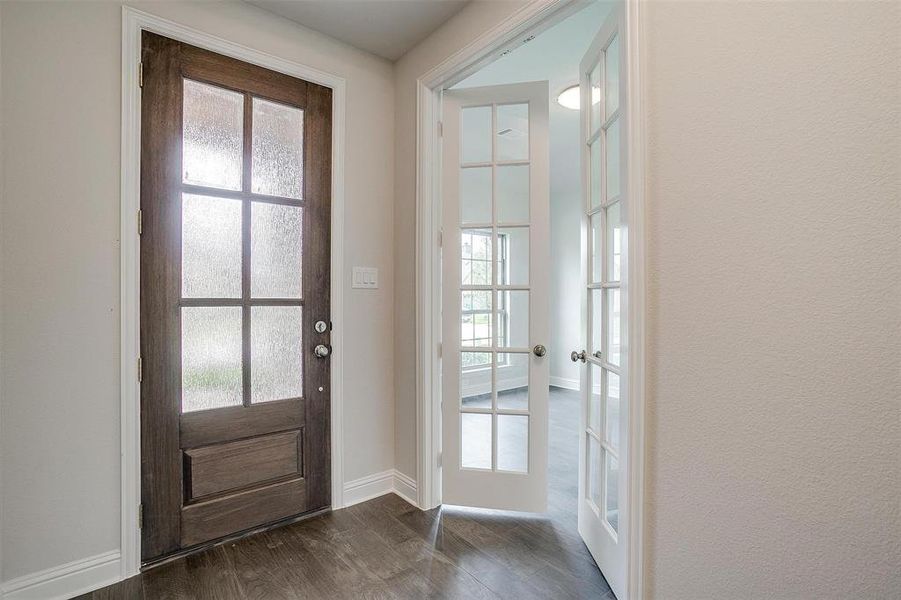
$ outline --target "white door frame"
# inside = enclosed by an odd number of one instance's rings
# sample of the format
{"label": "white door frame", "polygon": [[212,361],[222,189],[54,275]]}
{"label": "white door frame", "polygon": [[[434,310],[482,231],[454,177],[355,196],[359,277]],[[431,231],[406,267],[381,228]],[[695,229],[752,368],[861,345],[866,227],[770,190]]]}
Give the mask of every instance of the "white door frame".
{"label": "white door frame", "polygon": [[[558,22],[586,4],[573,0],[534,0],[417,79],[416,226],[416,397],[418,505],[425,510],[441,505],[441,409],[441,249],[441,149],[439,133],[441,110],[441,90],[460,81],[506,51],[519,46],[527,38]],[[643,599],[644,479],[645,297],[646,279],[645,256],[645,182],[644,83],[641,78],[639,54],[644,41],[643,0],[624,0],[627,42],[623,49],[626,55],[627,95],[630,108],[627,115],[628,143],[627,181],[633,193],[628,206],[630,290],[628,301],[629,394],[629,446],[624,449],[630,466],[626,500],[631,507],[627,559],[628,576],[626,594],[630,600]]]}
{"label": "white door frame", "polygon": [[343,421],[342,356],[343,344],[344,220],[345,80],[341,77],[271,55],[124,5],[122,15],[121,177],[120,226],[120,303],[121,317],[120,348],[121,390],[120,394],[121,480],[120,512],[121,578],[126,579],[140,571],[140,530],[138,526],[138,508],[141,496],[140,433],[140,387],[138,382],[140,283],[140,242],[137,217],[140,204],[141,97],[139,87],[139,65],[141,58],[141,31],[145,30],[333,89],[332,116],[331,292],[331,312],[333,324],[331,340],[334,351],[331,357],[331,486],[332,508],[343,507],[344,474],[343,469]]}

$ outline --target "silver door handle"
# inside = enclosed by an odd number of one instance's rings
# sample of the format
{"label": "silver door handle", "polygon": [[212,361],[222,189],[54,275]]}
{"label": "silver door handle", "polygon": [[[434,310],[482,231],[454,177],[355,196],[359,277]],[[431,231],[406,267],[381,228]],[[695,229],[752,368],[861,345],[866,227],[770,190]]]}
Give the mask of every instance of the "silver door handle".
{"label": "silver door handle", "polygon": [[545,346],[540,344],[534,346],[533,351],[534,355],[538,357],[543,357],[547,354],[547,350]]}
{"label": "silver door handle", "polygon": [[574,351],[571,352],[571,360],[574,362],[580,361],[585,363],[587,359],[587,353],[585,349],[580,352]]}
{"label": "silver door handle", "polygon": [[331,352],[330,348],[327,345],[320,344],[314,347],[314,355],[318,358],[324,358],[329,356]]}

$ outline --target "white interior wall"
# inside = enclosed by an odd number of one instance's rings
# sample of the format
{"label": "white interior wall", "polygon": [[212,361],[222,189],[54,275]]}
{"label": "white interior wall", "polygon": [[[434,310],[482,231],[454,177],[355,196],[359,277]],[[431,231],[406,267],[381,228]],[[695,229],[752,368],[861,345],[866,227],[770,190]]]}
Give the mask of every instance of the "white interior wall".
{"label": "white interior wall", "polygon": [[[0,188],[0,259],[2,263],[0,353],[0,457],[0,541],[3,581],[119,548],[119,202],[121,3],[109,2],[0,2],[0,64],[3,176]],[[234,42],[345,77],[347,84],[345,271],[332,274],[345,282],[345,440],[345,477],[351,480],[394,468],[393,294],[394,85],[392,64],[244,3],[135,2],[135,7]],[[350,289],[352,265],[376,266],[381,271],[378,290]]]}
{"label": "white interior wall", "polygon": [[581,183],[579,145],[579,111],[564,108],[555,101],[559,91],[579,82],[579,63],[597,31],[597,27],[614,5],[609,2],[595,2],[538,35],[535,39],[493,62],[454,86],[453,89],[547,80],[549,85],[550,211],[550,338],[547,342],[551,384],[579,389],[579,366],[570,360],[569,353],[582,347],[579,315],[581,311],[580,221]]}
{"label": "white interior wall", "polygon": [[825,2],[651,2],[646,4],[645,70],[647,122],[648,361],[647,402],[647,574],[651,598],[683,599],[754,598],[897,598],[901,587],[901,302],[901,4]]}

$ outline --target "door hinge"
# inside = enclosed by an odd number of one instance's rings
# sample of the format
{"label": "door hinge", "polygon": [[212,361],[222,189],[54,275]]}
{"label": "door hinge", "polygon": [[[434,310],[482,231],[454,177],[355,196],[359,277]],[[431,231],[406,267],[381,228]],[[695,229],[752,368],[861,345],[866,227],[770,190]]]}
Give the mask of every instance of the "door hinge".
{"label": "door hinge", "polygon": [[139,357],[137,363],[137,378],[139,383],[142,383],[143,375],[142,361],[142,357]]}
{"label": "door hinge", "polygon": [[138,69],[138,78],[139,88],[143,88],[143,62],[139,62]]}
{"label": "door hinge", "polygon": [[138,529],[143,529],[143,505],[142,503],[138,505],[137,517],[138,525]]}
{"label": "door hinge", "polygon": [[143,217],[142,210],[139,209],[137,212],[137,229],[138,235],[142,235],[143,225]]}
{"label": "door hinge", "polygon": [[439,452],[437,455],[437,465],[438,467],[442,467],[442,459],[443,453]]}
{"label": "door hinge", "polygon": [[438,343],[437,344],[437,354],[438,358],[441,358],[442,356],[442,343],[440,342]]}
{"label": "door hinge", "polygon": [[443,247],[443,230],[439,230],[438,233],[438,245],[439,247]]}
{"label": "door hinge", "polygon": [[443,121],[438,121],[438,134],[439,138],[443,138]]}

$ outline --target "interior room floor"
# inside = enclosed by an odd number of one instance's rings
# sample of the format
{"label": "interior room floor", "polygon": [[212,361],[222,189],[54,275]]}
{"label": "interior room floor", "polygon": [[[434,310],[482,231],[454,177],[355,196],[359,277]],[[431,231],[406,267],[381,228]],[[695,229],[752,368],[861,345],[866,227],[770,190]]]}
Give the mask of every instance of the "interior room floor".
{"label": "interior room floor", "polygon": [[483,511],[451,507],[420,511],[393,494],[224,545],[157,567],[126,581],[82,596],[78,600],[243,599],[385,598],[390,599],[431,598],[481,598],[544,599],[588,598],[616,600],[576,531],[579,393],[552,387],[550,401],[549,513],[545,515]]}

